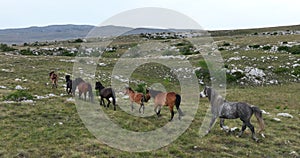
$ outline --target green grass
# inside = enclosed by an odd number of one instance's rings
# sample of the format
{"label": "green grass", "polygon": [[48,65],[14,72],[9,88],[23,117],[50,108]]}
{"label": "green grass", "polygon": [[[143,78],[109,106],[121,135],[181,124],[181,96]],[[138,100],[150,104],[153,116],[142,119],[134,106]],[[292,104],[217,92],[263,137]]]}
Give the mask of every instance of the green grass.
{"label": "green grass", "polygon": [[[49,157],[155,157],[241,157],[249,156],[252,157],[267,157],[290,156],[289,153],[293,151],[300,152],[299,141],[299,109],[300,98],[295,96],[300,90],[300,83],[294,83],[280,86],[233,88],[227,89],[227,99],[234,101],[244,101],[257,106],[271,113],[270,115],[264,115],[266,126],[265,134],[267,138],[260,138],[262,142],[258,143],[251,140],[250,131],[246,131],[242,138],[236,138],[236,133],[229,134],[220,130],[218,124],[215,125],[210,134],[204,137],[199,137],[198,132],[208,106],[208,99],[200,99],[199,108],[195,118],[190,127],[175,141],[167,146],[152,152],[131,153],[118,150],[110,147],[97,140],[85,127],[78,115],[74,104],[65,101],[69,96],[38,100],[33,104],[25,104],[21,103],[11,104],[5,104],[1,103],[0,108],[1,127],[0,134],[0,155],[3,157],[11,157],[19,155],[34,157],[44,156]],[[10,59],[6,56],[1,56],[6,59],[6,64],[11,64],[17,61],[21,63],[44,63],[37,69],[22,69],[26,64],[15,65],[13,73],[7,73],[7,77],[1,76],[0,85],[5,85],[11,88],[18,84],[29,88],[28,91],[32,94],[37,94],[42,95],[52,93],[58,95],[65,92],[61,86],[56,90],[52,89],[44,84],[48,81],[47,73],[52,64],[56,64],[58,70],[64,72],[70,71],[71,64],[62,64],[53,58],[41,57],[17,57]],[[130,116],[119,108],[114,113],[111,109],[103,109],[115,122],[128,129],[136,131],[152,130],[164,125],[170,116],[167,108],[163,108],[162,117],[158,119],[154,116],[143,118]],[[283,122],[276,122],[271,120],[280,112],[287,112],[293,115],[294,119],[288,118],[280,118]],[[225,124],[231,127],[235,126],[240,127],[242,122],[238,120],[226,120]],[[29,81],[19,83],[13,78],[20,78],[21,75]],[[253,116],[252,121],[256,128],[259,126]],[[59,85],[63,84],[63,80],[59,80]],[[146,105],[146,109],[152,107]],[[128,105],[118,105],[121,106],[130,106]]]}
{"label": "green grass", "polygon": [[[33,56],[4,55],[0,54],[1,61],[0,65],[1,69],[8,69],[12,72],[0,71],[0,85],[8,88],[0,90],[0,157],[297,157],[290,152],[294,151],[300,156],[300,138],[299,113],[300,100],[298,96],[300,89],[300,83],[288,82],[275,86],[241,86],[231,85],[227,87],[226,99],[230,101],[240,101],[255,105],[270,113],[269,115],[263,114],[266,126],[264,133],[267,138],[262,138],[259,134],[260,142],[256,142],[251,139],[251,132],[247,129],[241,138],[236,138],[237,132],[229,133],[220,130],[219,119],[209,134],[203,137],[199,137],[199,129],[209,107],[207,98],[200,99],[199,106],[194,119],[189,128],[172,143],[155,151],[133,153],[119,150],[111,147],[100,141],[88,130],[80,118],[74,103],[66,101],[70,96],[59,96],[66,92],[63,86],[65,73],[72,73],[73,63],[59,61],[60,59],[71,60],[73,57]],[[146,111],[149,116],[145,117],[134,116],[122,111],[121,107],[129,108],[129,102],[118,102],[117,112],[111,107],[107,109],[101,107],[110,119],[121,127],[133,131],[149,131],[164,126],[168,121],[170,114],[167,107],[162,108],[161,117],[157,118],[153,111],[153,100],[146,104]],[[169,69],[159,64],[149,63],[138,68],[132,73],[130,86],[137,88],[138,84],[134,81],[143,81],[149,86],[155,83],[162,83],[168,91],[180,91],[178,80],[174,76],[176,74],[168,73],[169,79],[164,76]],[[3,103],[3,97],[16,92],[14,88],[18,85],[27,88],[26,93],[43,96],[52,93],[58,96],[40,100],[34,99],[35,103]],[[233,64],[243,67],[256,64],[260,68],[266,70],[269,65],[274,66],[274,78],[284,78],[284,70],[278,69],[280,65],[289,61],[289,54],[279,53],[277,61],[263,63],[259,61],[252,61],[248,63],[241,61],[233,61],[226,63],[229,67]],[[108,77],[112,74],[113,65],[118,61],[114,58],[123,53],[117,51],[107,58],[101,58],[98,62],[105,62],[109,66],[97,67],[96,79],[102,81],[105,86],[110,86],[110,81]],[[218,37],[214,39],[223,43],[251,45],[260,44],[263,38],[251,37],[242,36],[238,38],[232,37]],[[273,55],[260,50],[252,51],[239,51],[239,56],[245,56],[252,58]],[[53,70],[59,74],[58,89],[51,89],[51,85],[45,84],[50,82],[48,73]],[[196,67],[200,66],[205,68],[206,64],[202,57],[196,56],[189,59],[192,64]],[[242,122],[237,118],[236,120],[226,120],[225,124],[230,127],[237,127],[241,128]],[[126,42],[131,38],[127,36],[112,45],[135,45],[136,41]],[[236,56],[232,51],[223,51],[222,55],[224,59]],[[275,115],[281,112],[290,113],[294,118],[284,118]],[[289,37],[279,37],[278,41],[297,38],[293,35]],[[258,126],[257,121],[254,116],[251,120],[257,130]],[[275,117],[281,118],[281,122],[273,121]],[[186,106],[183,102],[181,106],[184,112]],[[134,104],[136,114],[139,106]],[[276,39],[271,38],[274,44]],[[300,57],[294,54],[295,59]],[[155,65],[158,69],[152,69]],[[66,43],[67,46],[73,43]],[[17,78],[22,81],[14,80]],[[174,118],[177,119],[177,113]]]}

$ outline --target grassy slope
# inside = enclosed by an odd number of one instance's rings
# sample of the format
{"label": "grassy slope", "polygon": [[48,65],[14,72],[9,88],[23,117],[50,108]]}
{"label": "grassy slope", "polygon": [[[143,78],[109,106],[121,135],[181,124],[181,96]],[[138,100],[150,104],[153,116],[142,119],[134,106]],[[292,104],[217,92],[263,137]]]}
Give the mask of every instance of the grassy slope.
{"label": "grassy slope", "polygon": [[[256,157],[294,157],[290,154],[293,150],[300,154],[299,125],[300,113],[299,109],[300,103],[300,98],[296,96],[300,90],[300,83],[289,83],[284,85],[260,87],[232,87],[227,90],[227,100],[238,101],[244,101],[258,106],[271,114],[269,115],[264,115],[266,127],[265,134],[266,138],[258,137],[262,140],[258,143],[251,140],[249,130],[246,131],[242,138],[237,138],[235,133],[226,133],[220,130],[217,122],[210,134],[201,138],[198,134],[201,123],[209,106],[207,99],[201,99],[199,103],[199,108],[196,116],[189,129],[174,142],[167,146],[155,151],[149,152],[133,153],[121,151],[110,147],[97,140],[85,127],[78,115],[74,103],[66,102],[67,96],[38,100],[33,104],[15,103],[17,104],[8,104],[0,103],[0,118],[1,122],[0,131],[0,157],[12,157],[16,156],[37,157],[141,157]],[[72,59],[65,57],[42,57],[10,56],[0,55],[1,63],[0,68],[13,70],[13,72],[6,72],[0,71],[0,85],[8,86],[8,90],[1,89],[0,97],[13,91],[15,85],[20,85],[27,88],[31,94],[44,95],[51,93],[58,95],[65,92],[61,85],[64,84],[63,78],[59,79],[59,87],[56,91],[44,84],[49,82],[48,73],[51,70],[56,70],[61,78],[67,72],[72,72],[72,63],[60,62],[59,59]],[[133,117],[123,112],[119,109],[115,112],[110,109],[102,109],[114,120],[124,127],[136,131],[150,130],[164,125],[167,121],[169,114],[166,107],[163,110],[161,119],[156,119],[155,115],[145,118],[141,118]],[[282,122],[278,122],[271,120],[280,112],[287,112],[294,116],[293,118],[285,118],[279,117]],[[225,124],[231,127],[241,127],[241,120],[226,120]],[[137,70],[133,77],[139,79],[146,79]],[[245,52],[245,56],[260,56],[260,52],[249,53]],[[232,56],[230,52],[223,52],[224,59]],[[259,127],[256,120],[253,116],[252,121],[255,127]],[[230,41],[228,37],[219,37],[221,42],[223,40]],[[243,44],[253,40],[245,37]],[[27,81],[16,81],[15,78],[27,79]],[[112,69],[101,69],[109,74]],[[165,82],[168,88],[172,86],[169,82]]]}

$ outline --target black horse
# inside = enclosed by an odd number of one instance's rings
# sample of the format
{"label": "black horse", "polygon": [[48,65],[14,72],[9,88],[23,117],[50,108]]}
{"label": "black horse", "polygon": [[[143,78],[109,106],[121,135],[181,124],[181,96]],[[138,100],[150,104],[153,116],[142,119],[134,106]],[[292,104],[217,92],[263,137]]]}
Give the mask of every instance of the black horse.
{"label": "black horse", "polygon": [[70,79],[70,75],[66,75],[65,77],[66,81],[66,91],[68,95],[73,94],[72,87],[72,80]]}
{"label": "black horse", "polygon": [[[109,107],[109,106],[111,102],[109,99],[110,98],[112,98],[112,103],[114,106],[114,110],[116,110],[116,99],[114,90],[111,88],[106,88],[101,84],[102,83],[98,81],[97,83],[96,81],[95,88],[95,89],[99,91],[99,94],[101,98],[100,101],[100,105],[104,105],[104,107]],[[107,106],[105,105],[104,98],[108,101]]]}
{"label": "black horse", "polygon": [[238,136],[240,137],[243,133],[247,126],[249,127],[252,133],[252,139],[253,139],[258,142],[258,138],[256,138],[255,133],[254,126],[251,124],[250,119],[253,114],[254,113],[258,121],[260,128],[259,132],[258,133],[262,131],[264,128],[264,122],[262,116],[262,112],[259,108],[254,106],[250,106],[249,104],[242,102],[229,102],[227,101],[213,89],[209,87],[206,86],[202,92],[200,93],[200,97],[208,97],[209,100],[211,105],[211,111],[213,115],[211,120],[210,123],[207,133],[209,132],[217,117],[221,118],[220,119],[220,128],[225,129],[224,123],[224,119],[233,119],[240,118],[240,119],[243,123],[242,128]]}

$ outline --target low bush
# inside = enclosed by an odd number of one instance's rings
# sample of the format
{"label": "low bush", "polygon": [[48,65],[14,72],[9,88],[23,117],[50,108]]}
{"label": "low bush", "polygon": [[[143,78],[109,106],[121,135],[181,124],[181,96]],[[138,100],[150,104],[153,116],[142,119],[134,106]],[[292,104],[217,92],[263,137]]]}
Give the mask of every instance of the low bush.
{"label": "low bush", "polygon": [[33,98],[33,96],[28,92],[24,90],[18,90],[6,96],[4,96],[3,100],[10,101],[17,101],[28,100],[32,100]]}

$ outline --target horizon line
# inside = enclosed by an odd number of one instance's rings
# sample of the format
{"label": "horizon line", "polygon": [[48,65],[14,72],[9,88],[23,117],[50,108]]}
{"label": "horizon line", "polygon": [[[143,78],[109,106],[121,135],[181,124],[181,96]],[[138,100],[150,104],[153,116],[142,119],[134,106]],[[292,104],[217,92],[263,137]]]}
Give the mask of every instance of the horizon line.
{"label": "horizon line", "polygon": [[[148,26],[134,27],[126,26],[108,25],[99,26],[92,24],[74,24],[68,23],[70,24],[58,24],[40,25],[22,26],[18,27],[0,28],[0,30],[6,30],[23,29],[32,28],[36,27],[40,28],[52,26],[64,26],[68,25],[81,26],[89,26],[98,27],[111,26],[122,27],[126,27],[135,29],[142,28],[160,29],[183,29],[181,28],[165,28],[152,26]],[[293,24],[289,25],[285,25],[267,26],[259,26],[243,28],[229,28],[211,29],[202,29],[200,30],[211,31],[218,31],[235,30],[241,30],[254,29],[271,28],[281,27],[290,26],[296,26],[300,25],[300,24]],[[182,28],[187,30],[190,28]],[[198,30],[196,29],[190,29],[193,30]]]}

